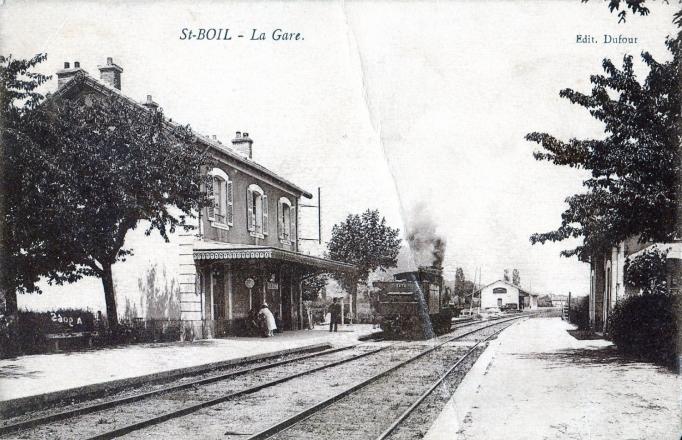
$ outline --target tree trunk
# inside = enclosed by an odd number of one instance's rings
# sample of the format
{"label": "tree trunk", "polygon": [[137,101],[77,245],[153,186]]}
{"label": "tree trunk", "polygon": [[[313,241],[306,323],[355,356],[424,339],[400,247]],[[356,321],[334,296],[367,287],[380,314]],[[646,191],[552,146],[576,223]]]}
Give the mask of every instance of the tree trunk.
{"label": "tree trunk", "polygon": [[112,264],[103,264],[103,269],[102,282],[104,290],[107,318],[110,329],[115,328],[118,324],[116,300],[114,289],[112,271]]}
{"label": "tree trunk", "polygon": [[18,310],[17,299],[17,295],[16,290],[8,289],[4,289],[0,294],[0,305],[4,306],[4,315],[15,315]]}

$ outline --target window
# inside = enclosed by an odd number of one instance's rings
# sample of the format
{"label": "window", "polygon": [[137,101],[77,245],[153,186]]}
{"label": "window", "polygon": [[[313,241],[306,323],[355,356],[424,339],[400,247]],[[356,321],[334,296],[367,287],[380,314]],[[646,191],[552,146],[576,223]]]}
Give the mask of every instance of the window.
{"label": "window", "polygon": [[207,182],[207,195],[212,202],[207,208],[207,217],[213,227],[225,229],[233,225],[233,184],[226,173],[218,168],[214,168],[209,174],[209,178]]}
{"label": "window", "polygon": [[295,210],[290,201],[285,197],[279,198],[278,209],[278,232],[280,241],[285,244],[290,244],[294,240],[296,223]]}
{"label": "window", "polygon": [[252,184],[247,189],[247,198],[246,202],[247,206],[247,228],[251,235],[256,237],[263,238],[268,235],[268,197],[258,185]]}
{"label": "window", "polygon": [[507,293],[507,289],[505,288],[493,288],[493,294],[505,294]]}

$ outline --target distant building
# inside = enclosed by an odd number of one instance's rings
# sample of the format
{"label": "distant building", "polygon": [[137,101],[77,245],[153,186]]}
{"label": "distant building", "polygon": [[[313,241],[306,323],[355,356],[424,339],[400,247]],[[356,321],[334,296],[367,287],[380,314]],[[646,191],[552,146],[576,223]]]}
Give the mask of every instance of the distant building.
{"label": "distant building", "polygon": [[488,308],[500,308],[511,307],[519,310],[528,309],[536,309],[538,305],[537,301],[538,295],[520,287],[502,280],[498,280],[485,286],[473,294],[480,297],[480,307],[484,310]]}
{"label": "distant building", "polygon": [[[224,145],[215,138],[197,136],[197,147],[207,150],[216,165],[202,171],[210,177],[206,190],[214,204],[202,210],[194,223],[195,231],[173,235],[170,243],[149,245],[151,238],[137,237],[134,262],[119,262],[114,265],[114,278],[120,308],[123,296],[134,296],[144,277],[145,270],[156,264],[163,264],[165,275],[179,287],[180,315],[184,330],[190,330],[200,337],[213,337],[237,333],[246,325],[250,311],[267,302],[285,329],[298,329],[304,326],[301,284],[305,278],[325,272],[352,273],[355,267],[344,263],[299,253],[299,201],[301,197],[312,198],[311,194],[252,160],[253,141],[247,132],[237,132],[230,145]],[[117,95],[133,105],[154,112],[159,106],[149,95],[141,104],[121,93],[121,77],[123,69],[108,58],[105,65],[99,67],[100,79],[94,79],[75,62],[73,69],[67,62],[58,73],[58,89],[54,95],[68,99],[89,99],[98,95]]]}
{"label": "distant building", "polygon": [[550,295],[548,295],[553,307],[563,308],[564,305],[567,304],[568,300],[568,295],[548,294]]}

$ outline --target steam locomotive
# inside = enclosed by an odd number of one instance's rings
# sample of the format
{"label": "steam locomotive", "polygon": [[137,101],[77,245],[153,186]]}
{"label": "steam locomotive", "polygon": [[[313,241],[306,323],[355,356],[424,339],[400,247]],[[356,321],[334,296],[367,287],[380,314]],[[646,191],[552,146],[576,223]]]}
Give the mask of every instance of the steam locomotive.
{"label": "steam locomotive", "polygon": [[399,273],[394,275],[394,281],[382,281],[374,282],[373,286],[378,289],[378,296],[376,306],[378,313],[381,317],[381,325],[385,338],[412,339],[427,339],[450,331],[452,318],[459,315],[459,309],[451,305],[443,287],[442,268],[430,266],[420,266],[417,271]]}

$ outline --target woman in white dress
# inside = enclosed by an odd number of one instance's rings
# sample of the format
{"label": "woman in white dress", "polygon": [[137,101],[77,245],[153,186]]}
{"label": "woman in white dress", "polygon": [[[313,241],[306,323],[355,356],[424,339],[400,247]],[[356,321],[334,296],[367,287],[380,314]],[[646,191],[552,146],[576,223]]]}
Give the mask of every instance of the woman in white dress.
{"label": "woman in white dress", "polygon": [[261,307],[259,311],[259,315],[263,315],[264,316],[268,332],[268,336],[273,336],[274,332],[277,328],[276,323],[274,316],[268,307],[267,303],[264,303]]}

